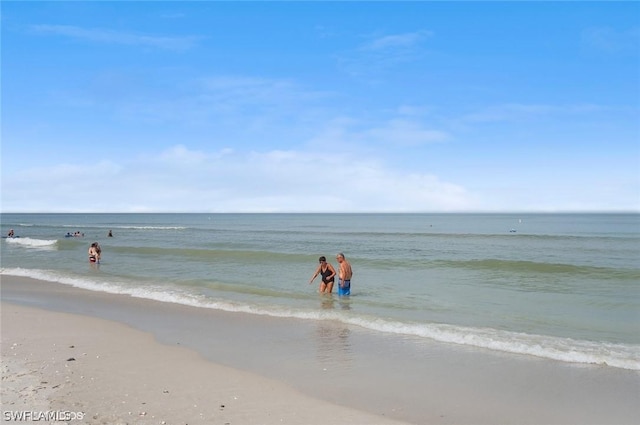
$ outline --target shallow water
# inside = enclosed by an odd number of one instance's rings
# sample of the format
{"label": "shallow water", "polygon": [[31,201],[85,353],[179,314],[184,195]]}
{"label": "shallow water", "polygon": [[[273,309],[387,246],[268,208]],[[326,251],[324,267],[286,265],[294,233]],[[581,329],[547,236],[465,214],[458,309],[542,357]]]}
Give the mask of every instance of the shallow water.
{"label": "shallow water", "polygon": [[[632,214],[2,214],[2,233],[12,228],[20,238],[2,240],[2,273],[48,280],[99,291],[130,294],[140,297],[210,308],[324,322],[331,321],[360,326],[379,333],[398,334],[576,363],[604,363],[615,367],[640,370],[640,215]],[[307,283],[323,254],[336,267],[335,254],[343,251],[354,268],[351,298],[317,295],[318,278],[311,286]],[[100,242],[104,254],[100,266],[90,266],[86,252],[92,241]],[[83,232],[85,237],[63,237],[67,232]],[[115,237],[106,237],[110,229]]]}

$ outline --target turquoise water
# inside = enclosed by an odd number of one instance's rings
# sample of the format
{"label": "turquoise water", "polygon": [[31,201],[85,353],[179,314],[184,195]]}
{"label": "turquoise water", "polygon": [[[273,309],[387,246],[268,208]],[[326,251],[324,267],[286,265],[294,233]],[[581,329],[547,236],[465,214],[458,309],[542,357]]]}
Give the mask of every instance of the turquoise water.
{"label": "turquoise water", "polygon": [[[12,227],[20,238],[2,240],[2,275],[26,276],[85,288],[202,307],[309,320],[337,321],[366,328],[373,332],[398,334],[568,362],[605,364],[640,371],[640,214],[629,214],[1,214],[3,235]],[[343,251],[354,267],[351,298],[318,295],[319,278],[311,285],[307,284],[317,265],[318,256],[325,255],[336,268],[334,257]],[[101,244],[104,256],[99,266],[89,265],[86,251],[93,240]],[[67,232],[83,231],[85,237],[65,238]],[[106,237],[110,229],[115,237]]]}

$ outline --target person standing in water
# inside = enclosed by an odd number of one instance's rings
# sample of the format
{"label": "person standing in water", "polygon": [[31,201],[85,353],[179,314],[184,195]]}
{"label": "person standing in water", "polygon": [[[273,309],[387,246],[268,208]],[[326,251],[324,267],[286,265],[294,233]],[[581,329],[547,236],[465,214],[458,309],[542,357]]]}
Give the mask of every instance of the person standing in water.
{"label": "person standing in water", "polygon": [[311,279],[309,281],[310,285],[319,274],[321,275],[321,280],[319,288],[319,293],[332,293],[336,272],[334,268],[331,264],[326,261],[326,257],[322,256],[319,259],[319,265]]}
{"label": "person standing in water", "polygon": [[350,295],[350,286],[351,280],[353,273],[351,265],[346,259],[343,253],[338,253],[336,259],[340,265],[338,277],[339,277],[338,284],[338,295],[343,296]]}
{"label": "person standing in water", "polygon": [[94,242],[95,243],[92,243],[88,251],[89,261],[91,263],[99,263],[100,261],[101,253],[101,249],[98,243]]}

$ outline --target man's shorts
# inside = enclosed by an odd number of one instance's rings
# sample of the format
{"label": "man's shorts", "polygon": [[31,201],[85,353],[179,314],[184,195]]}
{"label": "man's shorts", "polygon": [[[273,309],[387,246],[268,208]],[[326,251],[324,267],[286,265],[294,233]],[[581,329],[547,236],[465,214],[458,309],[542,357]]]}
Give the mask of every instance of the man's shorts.
{"label": "man's shorts", "polygon": [[345,280],[343,281],[339,279],[338,282],[338,295],[341,296],[350,295],[350,280]]}

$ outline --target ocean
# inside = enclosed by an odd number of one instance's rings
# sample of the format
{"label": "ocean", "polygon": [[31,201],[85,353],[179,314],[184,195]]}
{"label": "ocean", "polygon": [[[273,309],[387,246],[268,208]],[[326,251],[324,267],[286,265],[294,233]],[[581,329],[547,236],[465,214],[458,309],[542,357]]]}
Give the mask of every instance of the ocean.
{"label": "ocean", "polygon": [[[576,364],[595,364],[640,371],[640,214],[60,214],[25,214],[5,213],[0,216],[3,236],[12,228],[18,237],[1,239],[1,275],[29,277],[87,289],[198,307],[318,322],[334,322],[363,328],[374,334],[390,334]],[[350,297],[317,294],[320,278],[308,284],[323,254],[336,269],[335,254],[343,252],[354,268]],[[102,262],[98,265],[88,263],[87,250],[94,240],[102,246]],[[83,237],[64,237],[78,231]]]}

